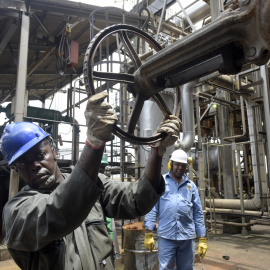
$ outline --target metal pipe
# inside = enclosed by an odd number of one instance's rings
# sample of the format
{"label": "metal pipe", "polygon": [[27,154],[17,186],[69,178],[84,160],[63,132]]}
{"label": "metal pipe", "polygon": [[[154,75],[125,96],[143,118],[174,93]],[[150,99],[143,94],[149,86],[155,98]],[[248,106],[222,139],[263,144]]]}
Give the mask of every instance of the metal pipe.
{"label": "metal pipe", "polygon": [[[245,211],[244,207],[243,192],[242,174],[241,167],[240,156],[240,152],[239,147],[238,145],[236,150],[237,152],[237,157],[238,173],[238,177],[240,193],[240,198],[241,214],[243,215]],[[241,235],[247,235],[247,231],[245,227],[243,225]],[[242,221],[242,224],[245,224],[246,222],[246,220],[244,216],[241,217]]]}
{"label": "metal pipe", "polygon": [[[222,208],[227,209],[225,208],[234,209],[239,209],[241,208],[239,199],[214,199],[215,201],[215,206],[218,208]],[[243,201],[244,205],[244,208],[247,210],[260,210],[260,200],[256,195],[253,199],[249,200],[245,200]],[[210,200],[206,199],[206,205],[209,206],[210,204]]]}
{"label": "metal pipe", "polygon": [[220,102],[221,103],[222,103],[232,106],[236,107],[240,107],[240,105],[235,103],[230,102],[216,97],[206,93],[202,93],[202,91],[200,94],[201,96],[209,98]]}
{"label": "metal pipe", "polygon": [[187,83],[183,86],[182,93],[182,117],[183,133],[183,137],[182,141],[177,141],[177,146],[187,152],[190,150],[194,143],[195,137],[194,113],[193,96],[193,92],[195,84],[196,86],[197,81],[198,80]]}
{"label": "metal pipe", "polygon": [[[210,6],[204,1],[196,1],[196,3],[194,3],[191,7],[190,5],[185,8],[186,12],[190,18],[193,22],[194,23],[196,23],[210,15]],[[182,16],[184,21],[185,20],[188,19],[184,16]]]}
{"label": "metal pipe", "polygon": [[[240,215],[241,217],[241,210],[236,209],[220,208],[215,208],[216,214],[223,214],[236,215]],[[259,211],[253,211],[247,210],[249,211],[245,211],[245,216],[262,216],[262,213]],[[209,212],[212,211],[211,208],[207,207],[206,208],[205,210]]]}
{"label": "metal pipe", "polygon": [[[247,223],[243,223],[229,222],[219,220],[217,221],[216,222],[216,223],[221,224],[225,224],[238,227],[244,227],[253,226],[257,224],[263,225],[267,225],[270,226],[270,222],[265,221],[261,220],[254,220]],[[205,221],[208,223],[212,223],[212,221],[210,220]]]}
{"label": "metal pipe", "polygon": [[[25,103],[28,99],[28,96],[26,92],[27,65],[28,48],[29,38],[30,17],[23,12],[22,14],[21,23],[20,46],[18,66],[17,70],[16,93],[15,97],[14,122],[22,122],[24,114],[25,107]],[[19,175],[15,170],[11,170],[10,176],[9,189],[9,199],[18,192],[19,186]]]}
{"label": "metal pipe", "polygon": [[[257,129],[255,128],[254,128],[254,134],[253,133],[254,139],[254,151],[253,156],[255,156],[257,173],[257,179],[256,183],[258,188],[258,190],[256,189],[255,193],[258,203],[260,206],[262,213],[264,210],[264,202],[262,198],[263,194],[262,182],[261,173],[260,162],[258,141],[257,133]],[[255,109],[257,109],[253,107],[252,110],[253,113],[252,114],[254,127],[256,126],[256,123],[262,123],[259,121],[256,122],[255,115]],[[254,187],[255,185],[255,178],[254,180]],[[252,159],[252,163],[253,165],[253,161]],[[254,169],[254,164],[253,167]],[[257,193],[257,197],[256,195]]]}
{"label": "metal pipe", "polygon": [[237,135],[228,137],[224,137],[223,139],[229,141],[237,139],[240,139],[246,136],[247,132],[245,118],[244,101],[244,100],[243,96],[240,96],[241,112],[242,125],[243,133],[241,135]]}
{"label": "metal pipe", "polygon": [[238,147],[233,143],[232,143],[232,154],[233,170],[233,179],[234,185],[234,189],[237,193],[238,189],[239,183],[237,183],[236,168],[236,162],[235,153],[235,149],[233,149],[233,148]]}
{"label": "metal pipe", "polygon": [[266,128],[267,144],[267,161],[268,173],[269,175],[270,165],[270,117],[269,98],[269,86],[268,69],[267,65],[264,65],[260,67],[261,78],[263,79],[263,94],[264,108],[265,124]]}
{"label": "metal pipe", "polygon": [[29,40],[29,36],[30,18],[24,13],[22,14],[21,23],[21,28],[19,56],[18,67],[17,71],[16,92],[15,96],[14,121],[17,122],[21,122],[23,121],[25,101],[27,101],[26,96],[26,88],[27,68],[28,46]]}
{"label": "metal pipe", "polygon": [[[180,29],[169,24],[165,22],[163,22],[162,25],[162,29],[167,30],[176,35],[178,35],[187,36],[189,34]],[[149,25],[149,29],[156,31],[155,30],[157,29],[152,25],[153,24]]]}
{"label": "metal pipe", "polygon": [[199,92],[198,90],[195,97],[196,113],[197,124],[198,144],[198,159],[199,179],[199,193],[202,206],[203,211],[205,208],[205,186],[204,167],[204,162],[202,148],[201,130],[200,121],[200,116],[199,97]]}
{"label": "metal pipe", "polygon": [[[181,10],[177,12],[168,18],[167,19],[166,21],[170,21],[175,17],[182,13],[182,10]],[[200,0],[196,0],[192,2],[184,8],[186,9],[186,10],[191,7],[195,5],[193,4],[195,4]],[[179,17],[184,17],[180,15]],[[199,8],[198,12],[200,10]]]}
{"label": "metal pipe", "polygon": [[180,8],[182,11],[184,15],[187,20],[193,31],[197,30],[196,29],[189,16],[185,10],[185,7],[184,9],[180,1],[181,0],[177,0],[178,4],[179,4]]}
{"label": "metal pipe", "polygon": [[[201,117],[200,115],[200,121],[203,119],[206,114],[210,109],[213,103],[212,101],[210,104],[209,103],[206,109],[202,115]],[[197,125],[196,123],[195,128],[196,130]]]}
{"label": "metal pipe", "polygon": [[160,19],[158,28],[157,33],[157,37],[159,35],[163,19],[164,19],[164,15],[166,8],[167,0],[163,0],[164,2],[164,3]]}

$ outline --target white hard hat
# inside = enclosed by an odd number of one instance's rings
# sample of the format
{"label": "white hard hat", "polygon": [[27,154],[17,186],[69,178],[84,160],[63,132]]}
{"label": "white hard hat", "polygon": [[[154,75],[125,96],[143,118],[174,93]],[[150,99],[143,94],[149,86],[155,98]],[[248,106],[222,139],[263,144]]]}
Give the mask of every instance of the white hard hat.
{"label": "white hard hat", "polygon": [[187,157],[187,156],[186,152],[181,149],[177,149],[179,150],[175,150],[172,154],[170,160],[173,161],[179,162],[181,163],[188,164]]}

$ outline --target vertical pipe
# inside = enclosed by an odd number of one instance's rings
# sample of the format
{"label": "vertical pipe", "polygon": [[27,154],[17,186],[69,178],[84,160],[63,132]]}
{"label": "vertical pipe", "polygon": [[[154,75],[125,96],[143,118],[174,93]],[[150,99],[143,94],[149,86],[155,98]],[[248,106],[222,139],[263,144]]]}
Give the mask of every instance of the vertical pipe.
{"label": "vertical pipe", "polygon": [[[217,151],[218,163],[218,167],[219,183],[219,191],[221,191],[222,183],[221,165],[220,156],[220,148],[221,147],[217,146]],[[219,124],[217,115],[216,114],[214,118],[215,122],[216,138],[220,137],[219,136],[218,127]]]}
{"label": "vertical pipe", "polygon": [[[258,182],[257,182],[259,189],[259,194],[261,210],[263,213],[264,209],[264,205],[262,196],[263,196],[262,182],[260,166],[259,149],[258,144],[257,131],[256,127],[257,125],[256,120],[255,109],[254,107],[252,108],[253,112],[252,117],[253,115],[254,130],[254,135],[253,133],[254,139],[254,145],[255,153],[256,165],[258,178]],[[254,180],[254,186],[255,184],[255,178]]]}
{"label": "vertical pipe", "polygon": [[257,209],[261,207],[260,200],[261,193],[260,176],[259,160],[258,156],[258,152],[257,137],[255,125],[256,125],[255,121],[254,110],[252,106],[255,103],[249,99],[245,100],[246,104],[247,111],[247,115],[249,131],[250,141],[251,141],[250,146],[251,155],[252,167],[254,182],[254,196],[253,203],[254,205]]}
{"label": "vertical pipe", "polygon": [[244,161],[244,166],[246,178],[247,183],[248,193],[252,192],[251,191],[250,186],[249,173],[250,173],[248,165],[248,158],[247,149],[247,145],[243,145],[243,149]]}
{"label": "vertical pipe", "polygon": [[[230,136],[229,109],[228,107],[224,105],[220,105],[219,107],[218,105],[218,116],[219,128],[220,138],[221,144],[225,146],[221,150],[221,155],[223,158],[221,159],[223,182],[224,194],[224,198],[227,199],[233,199],[235,194],[233,178],[233,165],[232,158],[231,147],[229,147],[230,143],[225,141],[224,138]],[[222,100],[228,101],[227,93],[223,90],[217,89],[217,93],[216,96],[220,99],[224,99]]]}
{"label": "vertical pipe", "polygon": [[199,179],[199,192],[202,205],[202,209],[205,210],[205,186],[204,167],[204,161],[202,149],[201,127],[200,124],[200,114],[199,99],[199,95],[200,91],[198,90],[195,97],[196,114],[197,124],[198,144],[198,159]]}
{"label": "vertical pipe", "polygon": [[190,156],[189,161],[189,176],[190,180],[194,182],[193,171],[193,163],[191,155],[191,151],[189,151],[189,158]]}
{"label": "vertical pipe", "polygon": [[[209,189],[210,191],[209,196],[210,210],[210,219],[212,220],[213,219],[212,216],[213,211],[212,208],[211,193],[210,187]],[[205,146],[201,149],[203,150],[202,153],[202,157],[205,157]],[[213,225],[211,222],[211,230],[213,230]],[[205,181],[206,183],[206,180]]]}
{"label": "vertical pipe", "polygon": [[269,84],[268,69],[267,65],[264,65],[260,67],[261,77],[263,80],[263,91],[264,111],[265,123],[266,127],[267,145],[267,161],[268,175],[268,179],[270,175],[269,171],[270,169],[270,117],[269,98]]}
{"label": "vertical pipe", "polygon": [[167,0],[163,0],[164,2],[163,8],[162,11],[160,18],[160,19],[157,32],[157,37],[159,35],[162,23],[164,16],[164,15],[166,8]]}
{"label": "vertical pipe", "polygon": [[220,14],[220,3],[221,5],[220,1],[214,0],[210,0],[210,7],[211,17],[211,21],[214,21]]}
{"label": "vertical pipe", "polygon": [[[109,35],[106,39],[106,52],[107,68],[107,72],[111,71],[108,69],[110,68],[109,61]],[[108,10],[106,10],[106,27],[108,27]],[[107,80],[106,82],[106,87],[108,93],[109,91],[109,84]],[[109,100],[109,97],[108,98]]]}
{"label": "vertical pipe", "polygon": [[[28,15],[27,15],[23,11],[21,21],[20,45],[19,49],[17,74],[16,89],[15,99],[14,116],[14,122],[22,122],[24,114],[25,98],[27,97],[25,89],[26,89],[27,69],[28,48],[29,38],[29,33],[30,19]],[[12,169],[10,174],[9,193],[9,199],[13,196],[18,192],[19,184],[19,176],[17,172]]]}
{"label": "vertical pipe", "polygon": [[[246,224],[246,219],[244,215],[245,213],[244,205],[243,190],[242,175],[241,166],[240,157],[240,153],[239,146],[236,147],[237,159],[238,173],[238,177],[240,193],[240,204],[242,217],[241,217],[243,225],[245,222]],[[241,235],[243,236],[247,236],[248,235],[247,230],[245,226],[243,226],[242,229]]]}
{"label": "vertical pipe", "polygon": [[[209,162],[210,164],[209,148],[209,140],[207,143],[207,165],[208,173],[207,171],[209,184],[210,196],[210,205],[212,208],[211,203],[212,200],[213,204],[213,208],[214,222],[214,226],[215,234],[217,233],[216,228],[216,218],[215,207],[215,203],[214,198],[212,194],[213,187],[210,174],[210,169]],[[211,214],[211,220],[213,219]]]}
{"label": "vertical pipe", "polygon": [[[120,176],[121,182],[124,182],[124,165],[125,145],[125,141],[121,139],[120,142]],[[121,125],[122,130],[124,126],[123,119],[124,119],[123,114],[123,90],[124,92],[123,86],[124,85],[120,84],[120,98],[119,96],[120,104],[120,120],[119,118]],[[124,237],[123,230],[122,228],[122,234],[121,233],[122,243],[122,249],[123,247],[123,241]],[[122,218],[122,226],[123,228],[124,222],[124,221]]]}
{"label": "vertical pipe", "polygon": [[234,188],[235,192],[238,192],[238,188],[240,188],[238,186],[236,172],[236,165],[235,152],[236,151],[232,150],[232,156],[233,168],[233,172]]}
{"label": "vertical pipe", "polygon": [[193,145],[194,144],[195,136],[194,114],[193,97],[193,91],[197,81],[192,81],[183,85],[182,92],[182,102],[181,100],[182,106],[182,121],[183,137],[182,141],[179,141],[179,147],[185,151],[189,151]]}
{"label": "vertical pipe", "polygon": [[76,132],[77,134],[77,129],[75,125],[75,107],[76,99],[75,101],[76,87],[76,82],[80,79],[76,79],[74,82],[73,92],[72,99],[73,104],[72,109],[72,136],[72,164],[75,165],[77,161],[77,155],[76,157],[77,148],[77,139]]}
{"label": "vertical pipe", "polygon": [[30,20],[29,16],[22,12],[21,26],[20,45],[19,50],[19,54],[18,59],[19,57],[17,72],[16,91],[15,98],[14,117],[14,121],[17,122],[21,122],[23,121],[25,101],[26,84],[27,74],[27,62],[28,54],[29,32]]}

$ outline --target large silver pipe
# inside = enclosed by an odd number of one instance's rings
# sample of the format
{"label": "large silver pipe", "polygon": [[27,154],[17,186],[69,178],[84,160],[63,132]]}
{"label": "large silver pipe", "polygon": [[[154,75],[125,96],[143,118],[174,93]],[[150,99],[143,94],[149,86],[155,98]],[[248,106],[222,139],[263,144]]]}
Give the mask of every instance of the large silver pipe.
{"label": "large silver pipe", "polygon": [[[140,115],[139,122],[140,129],[139,130],[139,137],[150,137],[155,131],[162,120],[164,116],[162,112],[158,106],[156,102],[151,99],[145,101],[143,108]],[[173,110],[174,100],[174,94],[173,89],[167,89],[161,92],[162,97],[171,111]],[[140,150],[139,154],[140,156],[139,164],[145,166],[149,156],[150,150],[150,146],[140,146]],[[162,164],[162,175],[168,171],[167,166],[169,159],[169,155],[175,150],[173,145],[167,148],[166,152],[163,157]]]}
{"label": "large silver pipe", "polygon": [[[190,7],[186,9],[186,12],[190,19],[193,23],[194,24],[198,22],[206,17],[210,15],[210,7],[208,4],[201,0],[200,0]],[[188,20],[184,14],[183,18],[186,22]]]}
{"label": "large silver pipe", "polygon": [[195,132],[194,115],[193,94],[194,86],[196,85],[197,81],[198,80],[187,83],[183,86],[182,93],[182,120],[183,134],[183,138],[181,142],[180,140],[176,143],[176,147],[183,149],[186,153],[190,150],[194,143],[195,137]]}
{"label": "large silver pipe", "polygon": [[[229,209],[236,209],[240,211],[241,205],[241,203],[239,199],[214,199],[215,205],[216,208]],[[247,210],[256,211],[260,210],[260,198],[257,196],[256,195],[253,199],[249,200],[245,200],[243,201],[244,205],[244,209]],[[210,199],[206,199],[206,205],[209,206],[210,204]],[[246,214],[246,211],[245,212]]]}

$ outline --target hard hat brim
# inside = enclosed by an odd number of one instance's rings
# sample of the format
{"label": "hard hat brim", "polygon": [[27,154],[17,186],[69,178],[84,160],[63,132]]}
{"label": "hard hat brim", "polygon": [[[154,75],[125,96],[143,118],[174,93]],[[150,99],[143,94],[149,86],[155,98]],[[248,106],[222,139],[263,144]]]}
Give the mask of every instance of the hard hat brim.
{"label": "hard hat brim", "polygon": [[29,150],[34,146],[36,145],[46,138],[50,136],[51,135],[47,133],[46,135],[40,136],[33,139],[26,144],[21,147],[12,157],[8,163],[8,165],[10,165],[15,162],[15,161]]}

